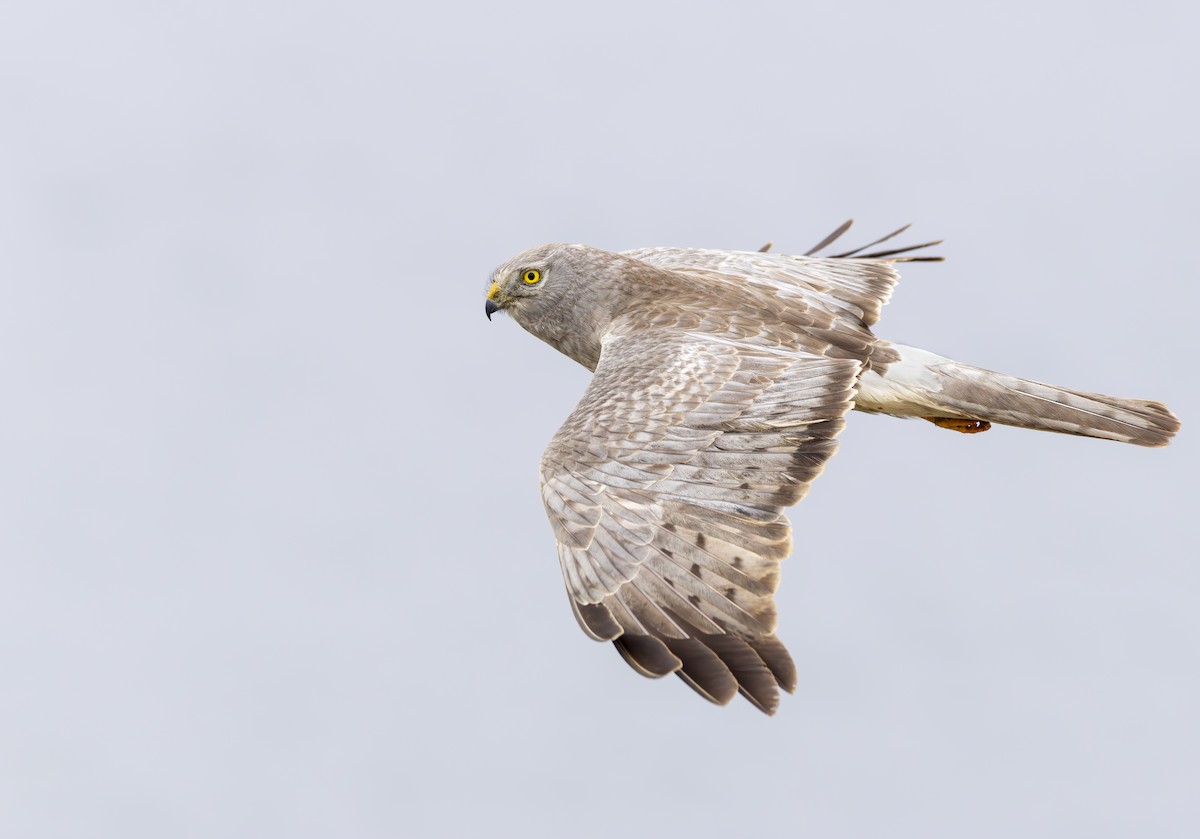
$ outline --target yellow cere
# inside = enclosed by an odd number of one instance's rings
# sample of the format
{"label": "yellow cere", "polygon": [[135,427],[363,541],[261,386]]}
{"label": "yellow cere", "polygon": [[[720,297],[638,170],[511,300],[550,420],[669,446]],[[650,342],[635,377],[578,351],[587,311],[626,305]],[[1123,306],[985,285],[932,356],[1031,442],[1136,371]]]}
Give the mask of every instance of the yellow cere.
{"label": "yellow cere", "polygon": [[522,273],[522,281],[529,285],[537,284],[541,279],[540,271],[533,269],[528,269]]}
{"label": "yellow cere", "polygon": [[496,300],[499,294],[500,288],[498,283],[493,282],[490,287],[487,294],[487,299],[492,300]]}

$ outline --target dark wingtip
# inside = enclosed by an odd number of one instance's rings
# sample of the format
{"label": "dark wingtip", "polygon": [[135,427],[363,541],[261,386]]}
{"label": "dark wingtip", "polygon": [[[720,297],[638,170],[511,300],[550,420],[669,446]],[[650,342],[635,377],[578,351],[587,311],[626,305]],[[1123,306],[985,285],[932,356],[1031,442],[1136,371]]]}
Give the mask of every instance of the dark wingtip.
{"label": "dark wingtip", "polygon": [[849,219],[844,222],[830,234],[819,243],[804,254],[806,256],[812,256],[838,239],[853,225],[853,219]]}
{"label": "dark wingtip", "polygon": [[[927,262],[944,261],[941,256],[906,256],[911,252],[942,244],[941,240],[933,241],[920,244],[865,253],[868,249],[888,241],[910,229],[911,224],[907,224],[861,247],[834,254],[825,258],[836,259],[882,259],[894,262]],[[850,221],[847,221],[819,244],[804,255],[813,257],[821,250],[836,241],[850,226]]]}

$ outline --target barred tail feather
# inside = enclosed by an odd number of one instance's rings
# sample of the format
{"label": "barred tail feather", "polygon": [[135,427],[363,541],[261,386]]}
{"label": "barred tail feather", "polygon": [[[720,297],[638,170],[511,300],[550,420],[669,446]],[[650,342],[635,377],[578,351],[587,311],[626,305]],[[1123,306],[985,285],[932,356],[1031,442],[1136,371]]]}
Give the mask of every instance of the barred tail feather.
{"label": "barred tail feather", "polygon": [[903,416],[976,420],[1032,429],[1109,439],[1149,447],[1166,446],[1181,424],[1166,406],[1158,402],[1114,397],[1057,387],[967,365],[912,347],[893,344],[900,360],[863,375],[856,405],[859,410]]}

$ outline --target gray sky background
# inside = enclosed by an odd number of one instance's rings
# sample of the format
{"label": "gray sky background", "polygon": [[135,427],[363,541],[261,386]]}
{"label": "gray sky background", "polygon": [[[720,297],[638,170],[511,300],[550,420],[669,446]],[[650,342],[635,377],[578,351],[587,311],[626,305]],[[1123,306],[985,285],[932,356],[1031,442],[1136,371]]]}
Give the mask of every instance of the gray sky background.
{"label": "gray sky background", "polygon": [[[1200,184],[1195,4],[853,3],[476,4],[206,2],[9,4],[0,30],[0,834],[13,837],[460,836],[1185,837],[1200,831],[1200,554],[1195,536],[1198,401],[1193,326]],[[1000,428],[972,438],[922,424],[854,414],[828,471],[792,515],[798,536],[780,588],[781,628],[802,676],[773,720],[742,702],[720,710],[675,681],[639,679],[610,648],[585,639],[571,618],[537,488],[537,458],[586,385],[587,373],[505,320],[488,324],[480,309],[491,268],[526,247],[556,239],[614,249],[666,245],[802,251],[850,215],[856,244],[913,220],[912,241],[945,237],[946,264],[908,267],[879,334],[992,368],[1073,387],[1167,401],[1185,422],[1181,438],[1164,451]]]}

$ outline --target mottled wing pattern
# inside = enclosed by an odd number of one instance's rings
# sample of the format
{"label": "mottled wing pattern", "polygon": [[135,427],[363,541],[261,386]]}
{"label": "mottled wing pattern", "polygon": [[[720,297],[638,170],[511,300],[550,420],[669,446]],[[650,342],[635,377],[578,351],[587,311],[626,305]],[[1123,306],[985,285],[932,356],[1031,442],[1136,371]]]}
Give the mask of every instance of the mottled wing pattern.
{"label": "mottled wing pattern", "polygon": [[639,309],[639,320],[618,323],[606,339],[590,388],[549,445],[542,459],[543,500],[555,534],[568,592],[581,627],[594,639],[612,641],[630,665],[647,676],[675,673],[708,699],[724,705],[739,691],[764,712],[775,711],[779,687],[793,691],[797,675],[789,654],[775,636],[778,563],[790,553],[790,527],[781,510],[799,500],[834,451],[845,413],[852,405],[860,360],[826,354],[837,345],[779,329],[752,329],[738,318],[662,306]]}
{"label": "mottled wing pattern", "polygon": [[832,312],[850,316],[868,326],[876,323],[899,278],[898,272],[890,261],[808,257],[766,253],[678,248],[650,248],[623,252],[624,255],[655,266],[699,276],[712,273],[738,278],[744,282],[767,286],[783,296],[822,306]]}

